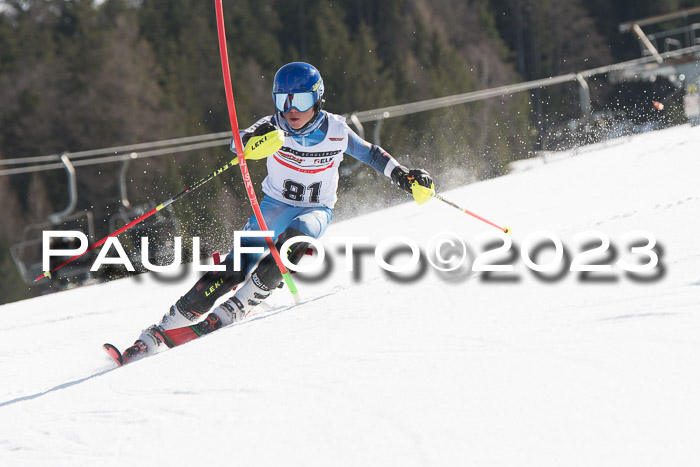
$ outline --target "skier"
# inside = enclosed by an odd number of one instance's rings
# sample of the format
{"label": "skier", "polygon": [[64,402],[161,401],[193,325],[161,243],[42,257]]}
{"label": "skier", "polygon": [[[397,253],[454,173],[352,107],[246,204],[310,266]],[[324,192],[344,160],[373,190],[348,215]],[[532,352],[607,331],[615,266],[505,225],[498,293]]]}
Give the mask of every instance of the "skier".
{"label": "skier", "polygon": [[[287,240],[297,236],[322,237],[332,219],[339,178],[339,166],[345,153],[365,163],[391,179],[394,184],[410,194],[413,181],[431,189],[433,184],[430,175],[422,169],[406,169],[382,148],[363,140],[349,128],[343,117],[323,110],[324,83],[318,70],[308,63],[294,62],[282,66],[275,74],[272,95],[276,111],[240,133],[244,146],[250,138],[281,129],[285,134],[283,147],[267,158],[267,175],[262,184],[264,195],[260,207],[267,226],[279,236],[275,244],[278,249]],[[204,333],[240,320],[248,311],[270,295],[282,283],[282,276],[271,254],[264,257],[246,281],[247,277],[260,258],[260,254],[241,254],[241,270],[233,270],[233,249],[223,262],[226,271],[211,271],[204,274],[185,295],[178,299],[159,323],[144,330],[134,346],[125,352],[125,361],[139,354],[152,354],[167,338],[160,331],[188,326],[196,322],[210,310],[218,299],[240,284],[245,283],[197,325]],[[298,263],[308,247],[308,243],[298,242],[287,250],[287,257],[292,264]],[[241,246],[265,246],[264,238],[242,238]],[[245,231],[260,230],[257,220],[253,215],[244,227]],[[236,152],[232,142],[231,150]]]}

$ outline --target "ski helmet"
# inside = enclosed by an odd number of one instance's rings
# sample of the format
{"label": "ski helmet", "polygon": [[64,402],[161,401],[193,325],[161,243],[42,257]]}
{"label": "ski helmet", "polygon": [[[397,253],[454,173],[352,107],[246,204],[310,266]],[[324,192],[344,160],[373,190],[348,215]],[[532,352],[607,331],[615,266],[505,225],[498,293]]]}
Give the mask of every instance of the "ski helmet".
{"label": "ski helmet", "polygon": [[312,65],[302,62],[292,62],[280,68],[275,75],[272,93],[273,101],[278,112],[285,114],[293,108],[303,113],[313,107],[315,109],[313,121],[320,111],[323,104],[324,84],[319,71]]}

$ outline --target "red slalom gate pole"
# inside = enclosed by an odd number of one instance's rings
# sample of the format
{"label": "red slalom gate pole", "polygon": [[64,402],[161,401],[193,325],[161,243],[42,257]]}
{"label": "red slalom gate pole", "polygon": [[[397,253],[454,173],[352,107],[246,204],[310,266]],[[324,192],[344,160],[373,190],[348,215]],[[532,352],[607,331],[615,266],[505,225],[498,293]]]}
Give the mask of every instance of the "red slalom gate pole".
{"label": "red slalom gate pole", "polygon": [[[240,168],[249,199],[260,228],[264,231],[268,230],[262,213],[259,206],[253,184],[250,176],[245,157],[238,124],[232,88],[226,42],[222,0],[215,0],[219,46],[225,91],[230,122]],[[299,302],[298,291],[289,272],[283,263],[271,237],[264,237],[269,249],[295,301]]]}

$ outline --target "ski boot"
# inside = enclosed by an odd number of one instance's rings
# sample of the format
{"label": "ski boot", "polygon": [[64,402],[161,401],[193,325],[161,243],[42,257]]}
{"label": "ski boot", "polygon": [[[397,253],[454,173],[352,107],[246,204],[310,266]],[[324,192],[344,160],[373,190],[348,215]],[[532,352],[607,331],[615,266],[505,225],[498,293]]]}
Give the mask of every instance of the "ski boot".
{"label": "ski boot", "polygon": [[118,350],[118,348],[111,344],[107,343],[103,344],[103,348],[114,361],[120,366],[121,366],[132,361],[140,359],[148,355],[148,351],[147,344],[142,340],[137,340],[132,346],[126,349],[123,353]]}
{"label": "ski boot", "polygon": [[130,347],[125,350],[124,351],[121,356],[122,358],[122,365],[138,359],[145,357],[148,353],[148,349],[147,345],[144,341],[139,339]]}

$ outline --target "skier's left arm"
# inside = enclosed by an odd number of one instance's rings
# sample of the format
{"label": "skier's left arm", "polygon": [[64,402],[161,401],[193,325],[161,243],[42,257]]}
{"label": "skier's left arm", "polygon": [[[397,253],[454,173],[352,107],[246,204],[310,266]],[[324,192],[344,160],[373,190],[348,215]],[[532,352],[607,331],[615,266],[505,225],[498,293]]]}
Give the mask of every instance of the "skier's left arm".
{"label": "skier's left arm", "polygon": [[392,179],[392,183],[411,195],[411,182],[415,180],[420,185],[429,188],[433,188],[433,181],[428,172],[422,169],[409,169],[402,165],[381,147],[370,143],[361,138],[351,129],[347,126],[348,136],[348,145],[346,153],[366,164],[372,167],[379,172]]}

